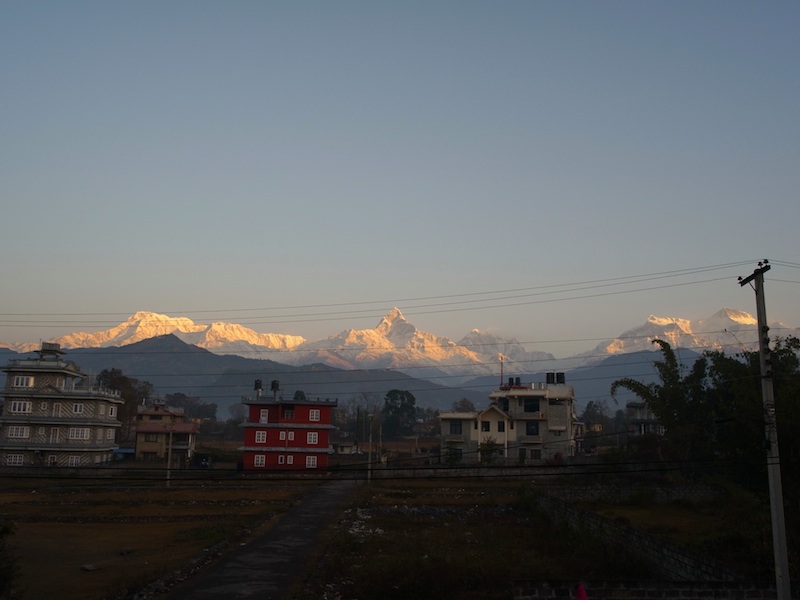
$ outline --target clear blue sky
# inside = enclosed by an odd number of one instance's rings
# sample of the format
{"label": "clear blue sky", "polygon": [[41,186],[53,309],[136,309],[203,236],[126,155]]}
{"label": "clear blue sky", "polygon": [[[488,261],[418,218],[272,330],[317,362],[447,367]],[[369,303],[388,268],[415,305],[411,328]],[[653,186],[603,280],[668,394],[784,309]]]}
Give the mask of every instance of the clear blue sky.
{"label": "clear blue sky", "polygon": [[[750,275],[760,257],[787,262],[768,273],[768,317],[798,326],[800,281],[800,3],[794,1],[524,2],[254,2],[179,2],[4,2],[0,7],[0,192],[2,198],[0,342],[37,341],[66,333],[106,329],[141,309],[202,321],[233,321],[263,332],[293,333],[317,340],[347,328],[371,328],[395,304],[419,328],[458,339],[472,328],[490,329],[563,355],[566,341],[613,337],[650,315],[705,318],[725,306],[756,313],[753,293],[737,286],[736,275]],[[634,277],[630,284],[568,292],[569,284]],[[680,276],[644,281],[636,276],[678,271]],[[693,268],[731,264],[691,275]],[[581,341],[573,349],[589,349],[595,342]]]}

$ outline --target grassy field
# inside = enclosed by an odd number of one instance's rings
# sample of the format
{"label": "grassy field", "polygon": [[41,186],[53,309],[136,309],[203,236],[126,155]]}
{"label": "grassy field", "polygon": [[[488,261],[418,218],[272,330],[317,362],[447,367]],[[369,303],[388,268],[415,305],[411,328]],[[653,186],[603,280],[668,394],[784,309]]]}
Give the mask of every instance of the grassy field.
{"label": "grassy field", "polygon": [[77,480],[46,483],[41,481],[7,480],[0,494],[0,522],[15,522],[15,531],[11,542],[20,570],[14,598],[21,600],[56,598],[64,600],[98,600],[124,597],[125,590],[135,590],[160,577],[186,567],[199,558],[219,552],[226,541],[235,543],[265,530],[302,495],[317,484],[313,481],[277,479],[236,480],[234,473],[228,481],[174,482],[167,488],[164,482],[152,483]]}

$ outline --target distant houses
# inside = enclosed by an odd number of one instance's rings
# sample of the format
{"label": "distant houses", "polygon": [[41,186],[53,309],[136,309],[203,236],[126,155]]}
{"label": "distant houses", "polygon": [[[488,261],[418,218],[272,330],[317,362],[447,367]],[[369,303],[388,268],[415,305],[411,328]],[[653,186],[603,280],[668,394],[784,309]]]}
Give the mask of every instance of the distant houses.
{"label": "distant houses", "polygon": [[[75,363],[65,360],[59,344],[43,343],[35,356],[11,360],[2,370],[7,374],[0,413],[0,466],[84,467],[106,464],[122,454],[117,442],[122,423],[119,418],[124,401],[117,391],[97,388]],[[439,413],[440,462],[444,464],[469,463],[536,464],[565,461],[581,453],[584,427],[574,413],[574,391],[561,373],[549,373],[546,382],[525,384],[515,377],[488,395],[489,405],[480,410]],[[255,397],[242,400],[247,412],[241,427],[240,467],[247,472],[328,470],[332,453],[358,456],[360,449],[354,440],[334,441],[334,415],[338,400],[308,400],[301,392],[288,401],[281,396],[278,381],[272,381],[271,394],[263,395],[260,380],[256,380]],[[193,467],[201,425],[187,418],[181,410],[157,403],[140,407],[132,424],[135,448],[129,449],[137,461],[166,461],[175,468]],[[659,430],[657,423],[644,406],[629,405],[633,435]]]}

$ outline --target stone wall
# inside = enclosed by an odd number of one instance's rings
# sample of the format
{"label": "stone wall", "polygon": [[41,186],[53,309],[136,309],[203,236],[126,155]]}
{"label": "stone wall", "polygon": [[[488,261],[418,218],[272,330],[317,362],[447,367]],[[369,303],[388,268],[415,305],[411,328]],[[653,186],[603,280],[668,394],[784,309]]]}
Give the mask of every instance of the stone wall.
{"label": "stone wall", "polygon": [[654,574],[668,581],[733,581],[739,578],[737,574],[725,565],[707,558],[695,555],[682,548],[650,535],[637,531],[631,527],[589,512],[577,508],[553,496],[542,494],[537,499],[537,505],[555,520],[566,524],[573,529],[586,530],[616,546],[634,554],[645,562]]}
{"label": "stone wall", "polygon": [[[589,600],[775,600],[778,596],[773,582],[674,582],[650,581],[583,581],[584,586]],[[571,600],[575,598],[575,582],[522,581],[514,583],[513,600]],[[792,599],[799,599],[796,585],[792,591]]]}
{"label": "stone wall", "polygon": [[643,485],[595,484],[587,485],[547,486],[547,493],[568,502],[593,502],[598,501],[618,504],[643,501],[655,504],[668,504],[674,502],[702,503],[715,501],[722,497],[722,492],[720,488],[709,485],[671,485],[649,482]]}

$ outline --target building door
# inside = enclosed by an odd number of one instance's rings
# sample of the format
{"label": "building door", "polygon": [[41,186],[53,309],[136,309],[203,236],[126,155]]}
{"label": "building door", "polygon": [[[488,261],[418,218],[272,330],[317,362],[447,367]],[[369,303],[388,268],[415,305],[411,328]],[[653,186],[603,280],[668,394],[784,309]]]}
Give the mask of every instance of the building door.
{"label": "building door", "polygon": [[55,444],[59,443],[59,429],[55,427],[54,427],[50,429],[49,443],[51,444]]}
{"label": "building door", "polygon": [[61,415],[61,404],[59,403],[55,403],[53,404],[52,415],[54,417],[60,417]]}

